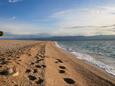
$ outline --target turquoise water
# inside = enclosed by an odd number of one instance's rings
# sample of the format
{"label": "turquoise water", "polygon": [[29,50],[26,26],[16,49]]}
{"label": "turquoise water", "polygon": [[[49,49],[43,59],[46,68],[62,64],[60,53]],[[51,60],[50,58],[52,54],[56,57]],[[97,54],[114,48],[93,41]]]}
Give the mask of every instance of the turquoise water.
{"label": "turquoise water", "polygon": [[107,72],[112,74],[115,75],[115,41],[59,41],[58,43],[60,47],[74,54],[75,56],[76,54],[76,57],[80,59],[85,60],[102,68],[107,71]]}

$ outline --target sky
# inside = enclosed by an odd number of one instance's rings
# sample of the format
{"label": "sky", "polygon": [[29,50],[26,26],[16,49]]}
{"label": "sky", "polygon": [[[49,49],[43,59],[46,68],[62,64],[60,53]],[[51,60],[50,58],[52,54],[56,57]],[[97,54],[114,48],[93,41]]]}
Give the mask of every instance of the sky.
{"label": "sky", "polygon": [[77,36],[81,35],[85,36],[102,35],[115,35],[115,0],[0,0],[0,30],[12,34],[22,35],[35,34],[46,34],[60,36]]}

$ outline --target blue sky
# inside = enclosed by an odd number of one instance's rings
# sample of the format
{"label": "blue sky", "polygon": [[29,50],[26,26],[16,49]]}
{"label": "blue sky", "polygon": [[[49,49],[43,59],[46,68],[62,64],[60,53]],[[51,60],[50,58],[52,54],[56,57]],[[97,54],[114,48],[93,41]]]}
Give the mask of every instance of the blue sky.
{"label": "blue sky", "polygon": [[[115,23],[115,0],[0,0],[0,29],[6,32],[13,34],[41,34],[60,35],[104,35],[115,35],[114,25]],[[101,27],[104,26],[108,26],[110,27],[103,28]]]}

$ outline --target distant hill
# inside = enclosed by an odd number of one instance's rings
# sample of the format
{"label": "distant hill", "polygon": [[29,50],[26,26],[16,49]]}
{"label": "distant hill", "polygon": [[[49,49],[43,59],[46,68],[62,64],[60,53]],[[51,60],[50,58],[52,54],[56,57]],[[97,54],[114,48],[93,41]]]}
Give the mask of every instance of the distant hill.
{"label": "distant hill", "polygon": [[43,38],[52,37],[48,34],[33,34],[25,35],[21,35],[13,34],[5,32],[4,35],[5,36],[0,37],[0,39],[23,39],[21,40],[25,39],[29,40],[30,38],[31,40],[34,39]]}
{"label": "distant hill", "polygon": [[90,36],[52,36],[48,34],[41,34],[27,35],[17,35],[9,33],[5,33],[3,37],[0,37],[0,39],[16,39],[20,40],[18,39],[23,40],[45,40],[60,41],[76,41],[79,40],[77,41],[91,40],[115,40],[115,35],[104,35]]}
{"label": "distant hill", "polygon": [[49,39],[54,40],[60,40],[58,41],[62,40],[67,41],[72,41],[76,40],[80,41],[85,40],[115,40],[115,35],[99,35],[95,36],[59,36],[61,37],[57,36],[59,37],[53,37]]}
{"label": "distant hill", "polygon": [[95,40],[115,40],[115,35],[108,35],[110,36],[106,35],[100,35],[96,36],[56,36],[50,37],[52,36],[44,37],[39,37],[39,36],[36,38],[32,37],[28,37],[24,38],[26,37],[20,38],[17,39],[21,39],[24,40],[22,39],[29,40],[45,40],[58,41],[81,41],[90,40],[88,41]]}

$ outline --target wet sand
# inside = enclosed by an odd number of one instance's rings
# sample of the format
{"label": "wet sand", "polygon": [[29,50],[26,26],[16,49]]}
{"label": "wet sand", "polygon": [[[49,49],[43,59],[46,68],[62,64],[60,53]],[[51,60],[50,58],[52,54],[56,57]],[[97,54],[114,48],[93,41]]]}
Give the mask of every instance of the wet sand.
{"label": "wet sand", "polygon": [[66,52],[61,49],[60,49],[55,46],[54,42],[46,41],[45,42],[39,41],[26,41],[6,40],[0,40],[0,86],[115,86],[115,77],[108,74],[102,70],[96,67],[78,59],[73,56],[69,53]]}

